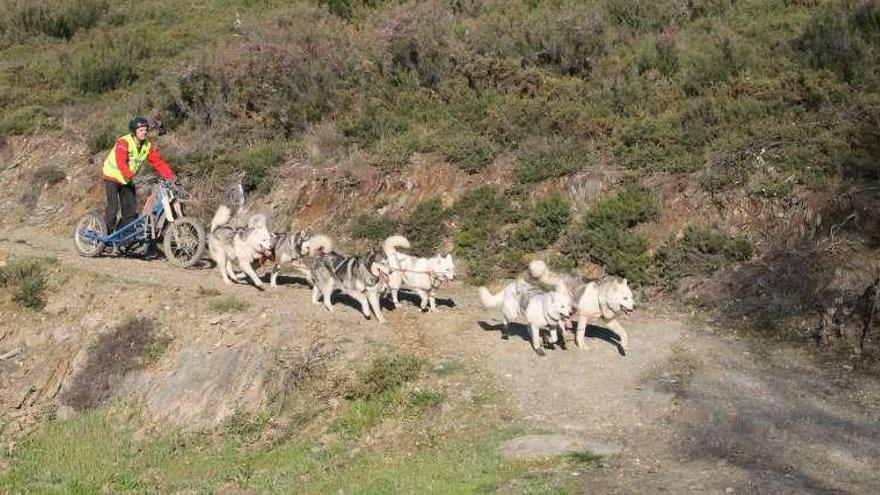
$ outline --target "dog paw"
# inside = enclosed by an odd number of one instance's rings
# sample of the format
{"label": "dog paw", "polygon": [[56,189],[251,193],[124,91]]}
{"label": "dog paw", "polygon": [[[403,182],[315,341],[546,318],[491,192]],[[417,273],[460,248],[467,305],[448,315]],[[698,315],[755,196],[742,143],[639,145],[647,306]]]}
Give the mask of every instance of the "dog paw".
{"label": "dog paw", "polygon": [[544,349],[539,347],[534,349],[536,354],[539,356],[543,357],[546,356]]}

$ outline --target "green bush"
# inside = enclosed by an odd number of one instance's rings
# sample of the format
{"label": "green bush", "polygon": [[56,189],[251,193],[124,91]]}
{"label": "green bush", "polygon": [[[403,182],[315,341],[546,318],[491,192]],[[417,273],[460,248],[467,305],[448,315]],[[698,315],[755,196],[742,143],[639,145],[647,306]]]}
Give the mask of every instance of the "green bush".
{"label": "green bush", "polygon": [[419,86],[436,87],[447,77],[451,63],[450,28],[453,20],[450,8],[442,2],[422,2],[401,6],[389,12],[377,34],[380,42],[381,58],[383,70],[394,84],[405,84],[414,75]]}
{"label": "green bush", "polygon": [[116,139],[126,132],[117,122],[113,122],[107,119],[99,119],[91,128],[88,135],[87,142],[89,153],[106,153],[113,149]]}
{"label": "green bush", "polygon": [[628,229],[653,217],[657,211],[656,200],[648,190],[638,185],[628,185],[616,194],[599,202],[586,212],[582,218],[570,231],[561,252],[575,262],[587,260],[604,265],[607,273],[626,277],[635,283],[643,283],[647,281],[650,262],[647,252],[647,243],[644,239],[629,232]]}
{"label": "green bush", "polygon": [[396,232],[398,228],[397,222],[390,218],[373,213],[363,213],[353,218],[349,228],[351,235],[353,239],[366,239],[373,245],[385,239]]}
{"label": "green bush", "polygon": [[521,145],[517,153],[517,163],[514,173],[517,181],[521,183],[531,183],[554,177],[559,177],[572,174],[581,169],[592,160],[592,150],[573,140],[553,139],[531,139]]}
{"label": "green bush", "polygon": [[526,252],[535,252],[546,248],[555,243],[558,238],[568,225],[571,215],[571,205],[569,201],[560,195],[551,195],[539,200],[530,214],[528,219],[519,227],[511,233],[507,245]]}
{"label": "green bush", "polygon": [[469,130],[462,130],[443,137],[438,146],[445,159],[455,164],[462,170],[471,174],[480,173],[491,161],[497,152],[497,147],[491,140],[482,135]]}
{"label": "green bush", "polygon": [[107,10],[108,2],[104,0],[42,0],[27,2],[23,4],[3,5],[8,8],[13,7],[5,12],[9,16],[6,22],[6,31],[16,37],[23,38],[38,35],[43,35],[55,38],[70,39],[78,31],[91,28],[97,24],[103,14]]}
{"label": "green bush", "polygon": [[[518,211],[510,205],[510,201],[493,186],[481,186],[465,192],[452,207],[450,213],[457,218],[458,229],[454,237],[456,255],[466,263],[468,276],[472,282],[478,284],[483,283],[492,275],[500,249],[500,230],[505,224],[517,221],[520,217]],[[507,264],[519,253],[505,253]]]}
{"label": "green bush", "polygon": [[418,203],[407,220],[404,229],[405,235],[411,243],[412,252],[417,255],[432,256],[437,253],[447,234],[447,228],[445,221],[448,215],[439,198],[432,198]]}
{"label": "green bush", "polygon": [[139,75],[139,63],[149,56],[148,42],[142,37],[131,34],[120,39],[105,35],[90,37],[86,43],[76,46],[72,52],[62,59],[62,78],[69,87],[84,94],[100,94],[132,83]]}
{"label": "green bush", "polygon": [[880,49],[877,48],[880,41],[880,3],[873,1],[866,1],[853,8],[843,10],[836,9],[818,14],[810,20],[802,35],[795,41],[794,46],[804,54],[809,65],[815,68],[830,69],[838,73],[844,81],[853,82],[875,74],[873,68],[880,57]]}
{"label": "green bush", "polygon": [[271,143],[260,143],[248,147],[240,156],[237,169],[244,173],[242,184],[246,192],[251,191],[257,191],[263,193],[267,192],[271,188],[270,173],[273,168],[283,162],[284,157],[275,144]]}
{"label": "green bush", "polygon": [[370,399],[392,391],[396,391],[401,386],[417,378],[425,365],[421,359],[405,354],[378,355],[364,368],[358,372],[357,379],[345,393],[347,399]]}
{"label": "green bush", "polygon": [[29,105],[15,109],[4,116],[0,121],[0,134],[6,134],[13,135],[26,134],[41,129],[53,126],[53,120],[48,110],[41,106]]}
{"label": "green bush", "polygon": [[56,261],[49,258],[26,257],[11,259],[7,266],[0,268],[0,288],[7,288],[12,293],[12,300],[24,307],[38,311],[44,309],[46,302],[46,290],[48,286],[48,276],[46,272],[46,265]]}

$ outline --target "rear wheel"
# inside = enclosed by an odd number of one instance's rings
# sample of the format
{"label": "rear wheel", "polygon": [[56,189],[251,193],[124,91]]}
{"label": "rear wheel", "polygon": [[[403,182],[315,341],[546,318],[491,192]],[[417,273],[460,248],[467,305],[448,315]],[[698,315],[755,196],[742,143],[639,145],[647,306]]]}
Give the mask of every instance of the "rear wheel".
{"label": "rear wheel", "polygon": [[194,219],[186,217],[180,217],[167,226],[164,233],[163,248],[166,257],[173,265],[183,268],[188,268],[198,263],[205,249],[205,234],[202,225]]}
{"label": "rear wheel", "polygon": [[74,244],[79,254],[88,257],[93,257],[97,256],[103,251],[104,243],[99,238],[107,235],[107,227],[101,215],[96,212],[89,212],[78,221],[73,237]]}

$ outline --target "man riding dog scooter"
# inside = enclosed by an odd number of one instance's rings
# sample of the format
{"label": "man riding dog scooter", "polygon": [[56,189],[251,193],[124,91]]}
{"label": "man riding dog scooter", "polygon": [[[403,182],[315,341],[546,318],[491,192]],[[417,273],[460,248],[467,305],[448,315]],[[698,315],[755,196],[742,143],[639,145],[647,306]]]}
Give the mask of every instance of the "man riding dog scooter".
{"label": "man riding dog scooter", "polygon": [[[145,161],[149,162],[158,175],[167,180],[176,180],[176,175],[171,169],[168,163],[162,159],[157,150],[147,138],[149,123],[146,118],[138,116],[133,118],[129,123],[130,133],[118,138],[102,165],[102,177],[104,181],[107,200],[104,218],[108,233],[112,233],[117,227],[122,227],[133,221],[137,216],[137,201],[136,190],[133,180]],[[117,224],[117,214],[121,202],[121,218]]]}

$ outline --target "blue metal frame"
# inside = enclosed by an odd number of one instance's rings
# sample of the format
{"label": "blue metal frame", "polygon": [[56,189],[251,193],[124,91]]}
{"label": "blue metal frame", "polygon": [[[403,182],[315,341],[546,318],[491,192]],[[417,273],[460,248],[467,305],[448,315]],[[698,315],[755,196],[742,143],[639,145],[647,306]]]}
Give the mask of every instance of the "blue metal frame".
{"label": "blue metal frame", "polygon": [[[115,232],[102,236],[93,231],[85,231],[78,233],[83,237],[89,239],[96,240],[105,244],[123,244],[132,241],[139,243],[143,243],[156,240],[155,239],[161,233],[161,229],[164,224],[165,214],[163,206],[163,199],[166,193],[165,185],[160,182],[156,196],[155,203],[148,214],[141,214],[131,222],[121,227],[118,227]],[[156,237],[152,237],[148,231],[149,226],[147,219],[152,216],[156,219],[156,226],[155,231]]]}

